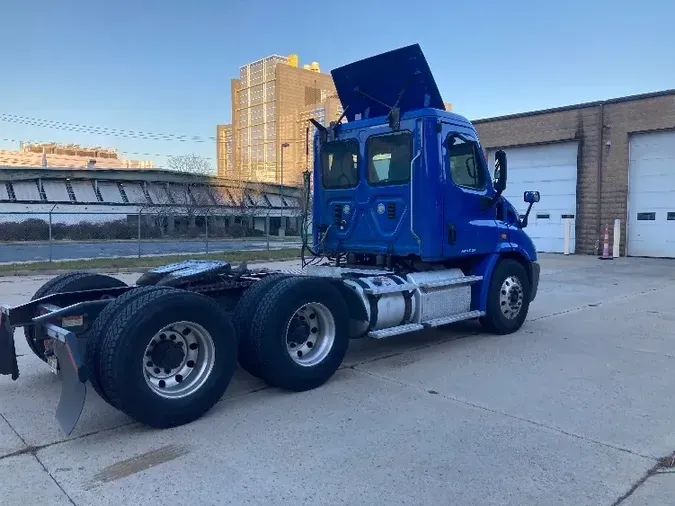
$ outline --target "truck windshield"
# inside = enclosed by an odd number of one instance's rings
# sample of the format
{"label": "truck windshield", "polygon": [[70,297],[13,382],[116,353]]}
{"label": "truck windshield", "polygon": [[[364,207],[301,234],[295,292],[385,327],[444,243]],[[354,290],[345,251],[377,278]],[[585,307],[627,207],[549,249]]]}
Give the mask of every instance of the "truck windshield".
{"label": "truck windshield", "polygon": [[344,188],[355,187],[358,182],[358,159],[359,145],[357,140],[353,139],[329,142],[323,145],[321,152],[321,170],[323,186],[327,188]]}
{"label": "truck windshield", "polygon": [[410,132],[404,131],[400,132],[372,136],[367,139],[368,173],[368,180],[371,185],[394,184],[407,183],[410,179],[410,166],[412,158],[412,136]]}

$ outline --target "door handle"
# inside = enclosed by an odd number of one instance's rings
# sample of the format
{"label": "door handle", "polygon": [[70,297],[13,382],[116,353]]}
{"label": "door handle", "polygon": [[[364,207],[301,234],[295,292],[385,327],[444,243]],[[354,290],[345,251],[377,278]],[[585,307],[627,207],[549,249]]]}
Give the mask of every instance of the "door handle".
{"label": "door handle", "polygon": [[452,224],[448,224],[447,229],[447,238],[448,242],[450,245],[454,245],[456,241],[456,229],[454,225]]}

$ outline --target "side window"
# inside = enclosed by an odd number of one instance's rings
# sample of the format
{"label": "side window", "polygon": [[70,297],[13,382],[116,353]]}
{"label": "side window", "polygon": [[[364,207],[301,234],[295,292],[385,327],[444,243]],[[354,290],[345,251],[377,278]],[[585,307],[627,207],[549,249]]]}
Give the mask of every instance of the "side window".
{"label": "side window", "polygon": [[407,131],[374,136],[367,139],[366,151],[368,160],[367,171],[368,182],[372,185],[393,184],[402,184],[410,181],[410,166],[412,158],[412,134]]}
{"label": "side window", "polygon": [[474,189],[481,190],[486,188],[486,183],[483,171],[481,168],[476,143],[465,139],[456,135],[450,135],[447,140],[448,159],[448,163],[450,175],[454,183],[459,186]]}
{"label": "side window", "polygon": [[359,145],[357,140],[347,140],[345,141],[336,141],[327,143],[322,147],[321,156],[321,173],[323,186],[326,188],[348,188],[357,186],[358,182],[358,155]]}

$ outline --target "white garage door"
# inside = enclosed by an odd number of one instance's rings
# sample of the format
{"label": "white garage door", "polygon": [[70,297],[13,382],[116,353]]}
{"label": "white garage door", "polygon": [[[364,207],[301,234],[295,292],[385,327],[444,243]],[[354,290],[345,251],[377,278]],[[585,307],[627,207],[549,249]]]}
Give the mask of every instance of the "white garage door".
{"label": "white garage door", "polygon": [[634,256],[661,257],[675,257],[675,131],[644,134],[631,135],[630,144],[627,235],[627,254]]}
{"label": "white garage door", "polygon": [[[520,214],[524,214],[528,206],[523,200],[523,192],[538,190],[542,199],[532,207],[526,231],[533,241],[538,252],[564,253],[565,222],[570,221],[570,252],[575,253],[575,227],[578,143],[574,142],[563,143],[505,149],[507,157],[508,173],[507,185],[504,195],[516,208]],[[494,150],[489,150],[490,169],[494,168]]]}

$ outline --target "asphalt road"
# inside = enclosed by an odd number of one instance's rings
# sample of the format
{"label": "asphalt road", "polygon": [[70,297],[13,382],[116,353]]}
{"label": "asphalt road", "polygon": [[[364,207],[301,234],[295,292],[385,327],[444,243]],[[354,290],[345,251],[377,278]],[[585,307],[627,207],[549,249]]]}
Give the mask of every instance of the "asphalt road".
{"label": "asphalt road", "polygon": [[[51,247],[53,260],[114,257],[138,255],[139,247],[137,242],[76,242],[54,241]],[[12,243],[10,244],[0,244],[0,263],[22,262],[29,261],[44,261],[50,259],[50,247],[48,243],[32,243],[22,244]],[[152,255],[182,253],[206,253],[206,242],[200,241],[156,241],[151,242],[141,242],[141,255]],[[209,241],[208,252],[256,250],[267,248],[267,242],[263,239],[254,241],[228,240],[219,240]],[[270,241],[270,247],[274,248],[299,246],[299,241],[276,241]]]}
{"label": "asphalt road", "polygon": [[[0,376],[0,494],[2,505],[131,505],[164,502],[210,505],[385,505],[642,506],[674,504],[675,473],[654,469],[658,458],[674,452],[675,356],[675,270],[673,261],[626,259],[603,262],[593,257],[544,257],[540,292],[522,330],[509,336],[487,335],[470,323],[377,341],[353,341],[343,368],[321,389],[295,394],[279,391],[240,371],[222,401],[200,421],[170,430],[153,430],[135,423],[90,392],[80,423],[71,437],[64,437],[53,418],[61,386],[46,366],[33,356],[17,330],[21,377],[15,382]],[[48,277],[0,277],[0,292],[3,302],[14,304],[27,300]],[[137,274],[119,276],[131,282]]]}

